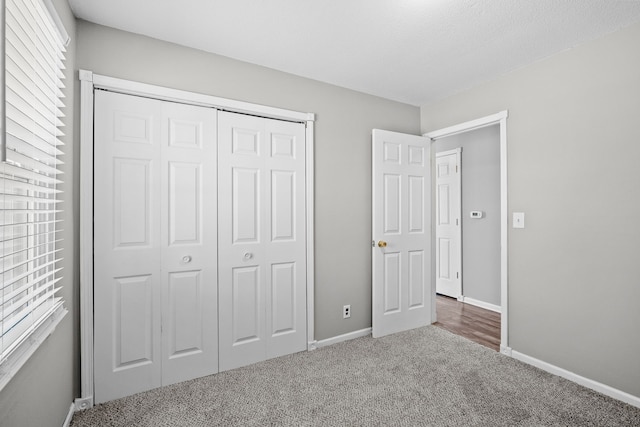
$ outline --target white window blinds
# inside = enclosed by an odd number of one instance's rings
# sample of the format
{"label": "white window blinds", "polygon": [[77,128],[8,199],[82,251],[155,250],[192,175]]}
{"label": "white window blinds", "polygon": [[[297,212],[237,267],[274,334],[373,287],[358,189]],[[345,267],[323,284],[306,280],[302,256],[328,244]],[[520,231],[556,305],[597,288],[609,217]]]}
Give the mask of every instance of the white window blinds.
{"label": "white window blinds", "polygon": [[3,88],[1,136],[3,161],[0,165],[0,230],[1,258],[0,266],[2,277],[0,292],[0,373],[3,364],[16,353],[33,352],[25,348],[34,344],[38,335],[53,325],[66,313],[59,295],[61,239],[60,207],[61,197],[61,141],[62,113],[64,54],[65,48],[55,21],[42,0],[0,0],[4,14],[3,61]]}

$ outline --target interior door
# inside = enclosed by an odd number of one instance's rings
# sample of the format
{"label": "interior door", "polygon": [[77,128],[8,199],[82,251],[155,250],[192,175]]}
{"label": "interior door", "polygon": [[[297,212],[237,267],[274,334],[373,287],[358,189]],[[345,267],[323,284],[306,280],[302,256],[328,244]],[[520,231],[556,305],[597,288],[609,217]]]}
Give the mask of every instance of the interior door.
{"label": "interior door", "polygon": [[377,337],[430,324],[431,320],[431,206],[430,150],[429,139],[423,137],[373,129],[372,165],[372,250],[373,278],[372,301],[372,334]]}
{"label": "interior door", "polygon": [[94,148],[94,329],[95,401],[99,403],[171,383],[217,372],[216,170],[215,165],[216,111],[211,109],[174,104],[135,96],[95,91]]}
{"label": "interior door", "polygon": [[450,297],[459,298],[462,294],[461,245],[461,160],[461,149],[459,149],[436,153],[436,285],[436,292]]}
{"label": "interior door", "polygon": [[274,357],[306,350],[306,247],[305,224],[305,129],[304,124],[262,118],[220,111],[219,116],[219,293],[220,339],[220,370],[226,370]]}

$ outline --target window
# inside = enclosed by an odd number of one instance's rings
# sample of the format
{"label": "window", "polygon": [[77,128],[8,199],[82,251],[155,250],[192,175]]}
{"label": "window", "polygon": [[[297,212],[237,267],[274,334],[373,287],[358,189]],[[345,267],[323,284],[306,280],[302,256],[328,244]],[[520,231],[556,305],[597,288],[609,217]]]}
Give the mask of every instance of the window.
{"label": "window", "polygon": [[0,63],[2,72],[0,130],[0,249],[0,272],[2,279],[0,290],[0,388],[6,383],[53,329],[66,312],[59,294],[61,241],[60,213],[61,191],[60,165],[62,116],[64,43],[57,15],[51,13],[51,5],[42,0],[0,0],[4,35]]}

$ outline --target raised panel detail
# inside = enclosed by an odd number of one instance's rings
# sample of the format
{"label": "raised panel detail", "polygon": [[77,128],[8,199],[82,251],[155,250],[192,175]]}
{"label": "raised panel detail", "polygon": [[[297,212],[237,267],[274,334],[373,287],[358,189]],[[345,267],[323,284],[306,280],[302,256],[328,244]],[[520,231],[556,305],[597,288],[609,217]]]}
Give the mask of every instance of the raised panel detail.
{"label": "raised panel detail", "polygon": [[150,214],[149,210],[150,198],[150,160],[144,160],[121,158],[114,158],[113,174],[114,184],[113,206],[114,236],[114,244],[116,248],[123,247],[148,246],[150,233]]}
{"label": "raised panel detail", "polygon": [[419,308],[424,306],[424,280],[425,262],[424,251],[420,250],[408,251],[409,269],[409,287],[408,285],[409,293],[409,309],[414,308]]}
{"label": "raised panel detail", "polygon": [[272,336],[280,335],[286,333],[295,332],[296,328],[295,321],[295,263],[272,264],[271,278],[272,300],[271,308],[272,328]]}
{"label": "raised panel detail", "polygon": [[408,164],[416,166],[422,166],[424,163],[424,150],[422,147],[414,146],[409,146],[408,149],[409,155]]}
{"label": "raised panel detail", "polygon": [[440,178],[446,177],[450,175],[450,169],[448,164],[441,164],[437,165],[437,177]]}
{"label": "raised panel detail", "polygon": [[400,253],[385,253],[383,263],[384,268],[383,275],[383,293],[384,297],[383,310],[384,314],[394,313],[400,311],[401,286],[400,267],[401,257]]}
{"label": "raised panel detail", "polygon": [[401,163],[400,158],[401,160],[401,148],[400,144],[389,142],[383,142],[383,158],[384,162],[388,163],[392,163],[399,164]]}
{"label": "raised panel detail", "polygon": [[233,128],[232,133],[232,154],[259,155],[260,132],[256,130],[243,129],[239,128]]}
{"label": "raised panel detail", "polygon": [[168,337],[169,341],[169,359],[181,357],[203,352],[203,337],[201,284],[201,273],[197,271],[186,271],[169,273],[169,290],[168,294],[169,302],[169,310],[166,324],[169,329]]}
{"label": "raised panel detail", "polygon": [[114,140],[118,142],[136,143],[147,144],[152,144],[152,137],[151,133],[152,125],[152,116],[145,115],[141,115],[133,113],[118,111],[114,111]]}
{"label": "raised panel detail", "polygon": [[256,169],[251,169],[233,168],[232,188],[233,206],[232,218],[233,226],[233,243],[239,243],[258,242],[259,230],[259,171]]}
{"label": "raised panel detail", "polygon": [[153,359],[152,349],[153,343],[152,300],[152,290],[153,284],[151,275],[144,275],[140,276],[114,278],[115,290],[114,294],[113,320],[114,342],[112,348],[115,349],[114,372],[152,363]]}
{"label": "raised panel detail", "polygon": [[194,163],[185,163],[169,162],[169,245],[182,244],[195,244],[201,241],[201,173],[201,165]]}
{"label": "raised panel detail", "polygon": [[450,206],[449,202],[450,196],[450,189],[448,184],[443,184],[437,186],[438,208],[438,214],[437,218],[438,222],[438,225],[448,225],[452,224],[451,219]]}
{"label": "raised panel detail", "polygon": [[260,288],[259,277],[259,266],[249,266],[251,267],[233,268],[232,275],[232,339],[233,345],[236,345],[254,341],[259,339],[259,315],[260,299],[259,292]]}
{"label": "raised panel detail", "polygon": [[272,198],[271,203],[272,237],[272,241],[295,240],[294,229],[295,231],[295,199],[295,192],[294,188],[295,184],[295,172],[283,171],[272,171],[271,184],[271,192]]}
{"label": "raised panel detail", "polygon": [[420,176],[408,176],[409,194],[409,233],[419,233],[424,232],[424,178]]}
{"label": "raised panel detail", "polygon": [[202,122],[169,119],[169,146],[173,147],[192,148],[198,148],[202,147]]}
{"label": "raised panel detail", "polygon": [[450,264],[451,250],[451,239],[447,238],[439,238],[437,242],[437,246],[436,250],[438,251],[439,258],[438,273],[438,277],[444,279],[452,279]]}
{"label": "raised panel detail", "polygon": [[276,134],[272,134],[271,139],[271,156],[274,157],[295,158],[295,137],[291,135]]}
{"label": "raised panel detail", "polygon": [[384,233],[400,233],[400,210],[401,178],[399,175],[385,174],[383,178],[384,193],[383,206],[384,208],[383,213],[384,217],[383,221],[384,227]]}

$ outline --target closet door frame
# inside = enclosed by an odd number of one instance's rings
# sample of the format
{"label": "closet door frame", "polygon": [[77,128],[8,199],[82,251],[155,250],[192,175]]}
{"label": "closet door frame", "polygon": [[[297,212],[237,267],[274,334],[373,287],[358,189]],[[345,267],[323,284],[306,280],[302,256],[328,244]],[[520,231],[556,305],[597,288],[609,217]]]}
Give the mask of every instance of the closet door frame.
{"label": "closet door frame", "polygon": [[80,169],[80,325],[81,329],[80,348],[81,378],[81,393],[74,403],[76,411],[94,406],[94,377],[93,354],[94,349],[93,320],[93,187],[94,162],[93,155],[94,137],[94,90],[100,89],[163,100],[216,108],[221,110],[301,123],[305,123],[305,181],[306,201],[305,205],[306,229],[307,351],[317,348],[314,333],[314,171],[314,114],[294,111],[233,100],[100,75],[87,70],[79,70],[79,78],[81,83],[80,100],[80,144],[81,148]]}

